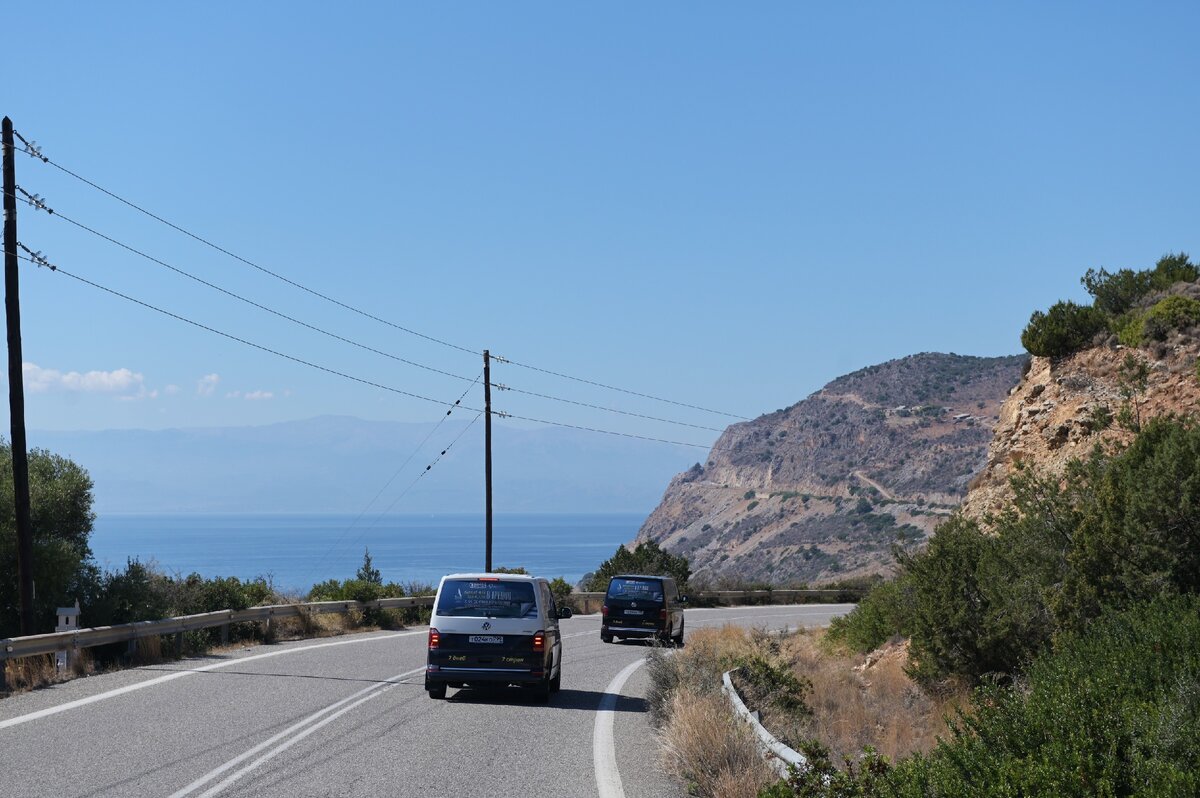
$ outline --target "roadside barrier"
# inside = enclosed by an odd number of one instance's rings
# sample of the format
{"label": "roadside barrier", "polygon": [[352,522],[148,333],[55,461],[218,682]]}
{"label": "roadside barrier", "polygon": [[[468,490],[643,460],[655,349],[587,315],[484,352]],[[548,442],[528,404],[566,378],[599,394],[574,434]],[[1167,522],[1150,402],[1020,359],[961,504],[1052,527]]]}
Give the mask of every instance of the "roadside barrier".
{"label": "roadside barrier", "polygon": [[268,632],[273,619],[331,613],[342,613],[354,610],[432,607],[434,596],[417,596],[364,601],[331,601],[262,606],[239,610],[225,610],[164,619],[4,639],[0,640],[0,691],[6,691],[4,660],[62,652],[76,653],[81,649],[121,642],[129,642],[131,651],[139,638],[172,635],[182,636],[184,632],[216,627],[222,627],[222,641],[227,642],[230,623],[262,622]]}
{"label": "roadside barrier", "polygon": [[803,755],[779,741],[762,725],[758,718],[758,713],[749,710],[733,686],[730,675],[737,670],[724,672],[722,690],[728,697],[737,716],[750,725],[756,736],[760,750],[767,761],[781,777],[787,777],[790,766],[801,768],[808,763]]}
{"label": "roadside barrier", "polygon": [[[0,692],[7,691],[4,662],[9,659],[63,652],[73,654],[82,649],[128,641],[131,655],[139,638],[173,635],[181,637],[185,632],[216,627],[222,628],[222,642],[227,642],[230,623],[261,622],[269,632],[272,619],[375,609],[386,609],[433,606],[434,596],[416,596],[367,601],[330,601],[263,606],[239,610],[226,610],[162,619],[12,638],[0,639]],[[858,592],[843,590],[753,590],[749,591],[708,591],[689,594],[690,606],[731,606],[741,604],[796,603],[808,599],[831,601],[856,601],[859,597]],[[600,611],[605,593],[572,593],[571,603],[576,611],[584,615]]]}

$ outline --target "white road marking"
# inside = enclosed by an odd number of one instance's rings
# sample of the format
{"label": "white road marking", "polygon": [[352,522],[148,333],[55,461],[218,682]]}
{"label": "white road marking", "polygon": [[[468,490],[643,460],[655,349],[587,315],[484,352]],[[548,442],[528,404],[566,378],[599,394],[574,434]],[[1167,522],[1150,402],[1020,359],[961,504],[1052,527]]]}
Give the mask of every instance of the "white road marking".
{"label": "white road marking", "polygon": [[143,689],[197,673],[212,671],[251,661],[318,649],[337,646],[394,639],[400,637],[427,633],[423,630],[330,642],[286,649],[224,661],[186,670],[178,671],[131,685],[69,702],[5,720],[0,721],[0,729],[8,728]]}
{"label": "white road marking", "polygon": [[623,669],[608,685],[596,713],[593,741],[593,753],[595,777],[599,798],[624,798],[625,794],[616,761],[613,733],[615,718],[615,708],[621,689],[630,676],[645,663],[645,659],[639,659]]}
{"label": "white road marking", "polygon": [[208,798],[217,794],[233,783],[343,714],[380,695],[406,677],[424,672],[425,668],[421,667],[392,677],[383,683],[369,686],[312,714],[197,779],[173,794],[168,798],[183,798],[214,779],[279,741],[336,709],[342,708],[246,766],[204,792],[199,798]]}

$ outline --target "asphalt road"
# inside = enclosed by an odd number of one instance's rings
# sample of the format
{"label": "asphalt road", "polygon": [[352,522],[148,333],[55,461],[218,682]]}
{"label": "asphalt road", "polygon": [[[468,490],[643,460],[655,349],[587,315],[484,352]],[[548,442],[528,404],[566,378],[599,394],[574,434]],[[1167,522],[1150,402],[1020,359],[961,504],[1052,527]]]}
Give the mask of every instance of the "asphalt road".
{"label": "asphalt road", "polygon": [[[382,796],[393,798],[451,796],[599,798],[682,798],[684,791],[661,771],[659,746],[645,711],[644,643],[602,644],[597,615],[563,620],[564,671],[561,691],[547,704],[537,704],[516,690],[451,690],[447,701],[433,701],[423,691],[426,628],[252,647],[231,653],[95,676],[0,700],[0,795],[12,798],[63,796],[156,796],[163,798],[226,796]],[[687,610],[687,630],[730,623],[769,628],[825,625],[849,605],[800,605]]]}

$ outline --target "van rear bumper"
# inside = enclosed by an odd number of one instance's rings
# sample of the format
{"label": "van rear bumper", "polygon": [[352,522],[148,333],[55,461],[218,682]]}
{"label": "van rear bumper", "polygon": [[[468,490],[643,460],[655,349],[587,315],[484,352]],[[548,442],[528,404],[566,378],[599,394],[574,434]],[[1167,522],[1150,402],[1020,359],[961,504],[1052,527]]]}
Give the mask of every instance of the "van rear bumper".
{"label": "van rear bumper", "polygon": [[532,670],[527,668],[475,668],[428,665],[425,676],[426,690],[432,685],[461,683],[470,684],[486,683],[491,684],[533,685],[542,683],[545,679],[545,669]]}

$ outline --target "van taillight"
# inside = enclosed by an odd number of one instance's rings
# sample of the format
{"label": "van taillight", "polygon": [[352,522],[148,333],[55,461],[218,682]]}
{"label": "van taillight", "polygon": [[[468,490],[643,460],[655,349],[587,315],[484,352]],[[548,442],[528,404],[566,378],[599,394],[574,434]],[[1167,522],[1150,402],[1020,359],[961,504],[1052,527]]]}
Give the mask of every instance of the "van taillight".
{"label": "van taillight", "polygon": [[668,617],[668,613],[665,608],[660,611],[659,616],[661,620],[665,621]]}
{"label": "van taillight", "polygon": [[545,635],[543,631],[537,631],[533,637],[532,643],[533,651],[536,653],[541,653],[545,651]]}
{"label": "van taillight", "polygon": [[606,605],[602,605],[602,616],[606,617],[609,613],[609,607]]}
{"label": "van taillight", "polygon": [[439,648],[440,640],[440,632],[435,628],[429,628],[428,643],[428,650],[435,650]]}

